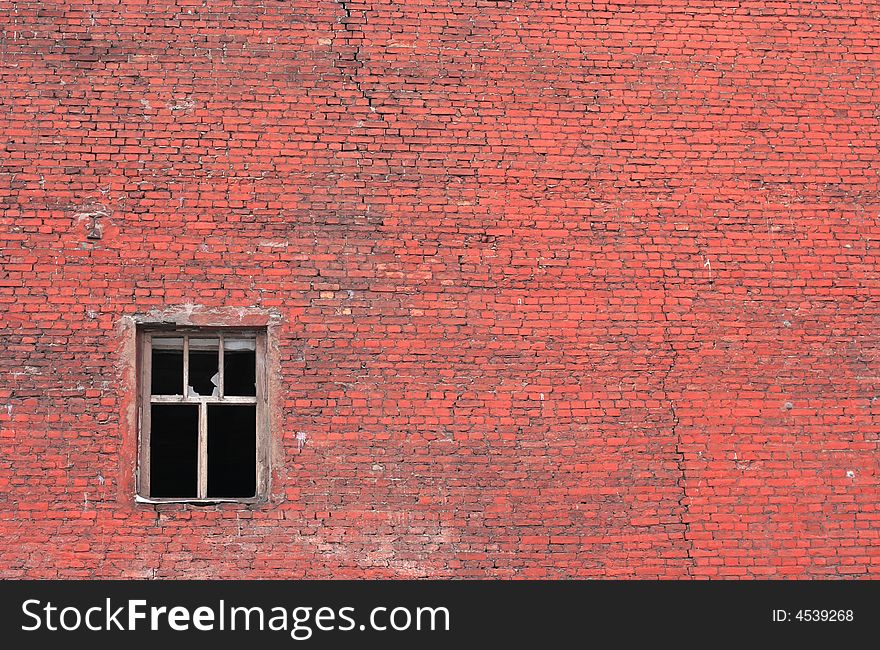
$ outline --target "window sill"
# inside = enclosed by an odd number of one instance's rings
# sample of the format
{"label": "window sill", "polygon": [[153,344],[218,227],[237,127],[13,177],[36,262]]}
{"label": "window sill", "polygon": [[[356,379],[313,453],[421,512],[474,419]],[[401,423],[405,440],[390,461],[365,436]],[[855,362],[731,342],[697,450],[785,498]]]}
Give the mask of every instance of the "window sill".
{"label": "window sill", "polygon": [[261,497],[239,498],[227,498],[221,497],[198,499],[200,498],[156,498],[144,497],[140,495],[135,495],[135,503],[149,505],[174,504],[187,504],[203,506],[233,503],[231,504],[252,505],[266,502],[266,499]]}

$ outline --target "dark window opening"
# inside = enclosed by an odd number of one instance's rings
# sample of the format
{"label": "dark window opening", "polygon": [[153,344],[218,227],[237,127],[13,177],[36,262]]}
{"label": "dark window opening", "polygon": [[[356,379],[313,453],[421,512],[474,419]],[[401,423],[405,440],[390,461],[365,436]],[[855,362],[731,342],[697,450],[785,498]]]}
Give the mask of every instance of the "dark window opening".
{"label": "dark window opening", "polygon": [[151,474],[151,495],[157,497],[196,498],[198,485],[197,470],[199,411],[198,405],[186,405],[153,404],[151,408],[151,420],[152,434],[150,438]]}
{"label": "dark window opening", "polygon": [[256,480],[256,407],[252,405],[208,405],[208,474],[207,497],[251,497],[255,496]]}
{"label": "dark window opening", "polygon": [[191,390],[187,395],[194,396],[219,396],[219,376],[218,339],[202,339],[190,338],[189,343],[189,385]]}
{"label": "dark window opening", "polygon": [[154,345],[151,352],[151,393],[157,395],[183,395],[183,338],[169,338],[163,340],[160,345]]}
{"label": "dark window opening", "polygon": [[224,371],[225,379],[224,394],[231,396],[256,396],[256,353],[254,341],[229,339],[224,343]]}

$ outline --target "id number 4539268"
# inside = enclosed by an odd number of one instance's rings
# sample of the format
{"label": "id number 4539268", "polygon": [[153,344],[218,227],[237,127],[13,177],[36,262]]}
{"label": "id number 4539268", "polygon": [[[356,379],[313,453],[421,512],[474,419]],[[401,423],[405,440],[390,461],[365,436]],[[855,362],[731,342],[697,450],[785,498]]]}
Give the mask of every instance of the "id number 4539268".
{"label": "id number 4539268", "polygon": [[803,609],[794,611],[779,609],[774,609],[772,612],[772,622],[852,622],[854,619],[854,611],[850,609]]}

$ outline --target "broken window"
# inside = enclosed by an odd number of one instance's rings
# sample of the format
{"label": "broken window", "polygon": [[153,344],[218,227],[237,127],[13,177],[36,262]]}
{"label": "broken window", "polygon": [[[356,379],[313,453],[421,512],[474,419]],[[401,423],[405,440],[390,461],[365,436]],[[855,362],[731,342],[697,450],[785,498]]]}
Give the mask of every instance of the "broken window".
{"label": "broken window", "polygon": [[265,494],[268,477],[267,446],[266,441],[265,337],[265,331],[191,329],[141,331],[140,450],[138,466],[139,495],[152,500],[194,501],[253,500]]}

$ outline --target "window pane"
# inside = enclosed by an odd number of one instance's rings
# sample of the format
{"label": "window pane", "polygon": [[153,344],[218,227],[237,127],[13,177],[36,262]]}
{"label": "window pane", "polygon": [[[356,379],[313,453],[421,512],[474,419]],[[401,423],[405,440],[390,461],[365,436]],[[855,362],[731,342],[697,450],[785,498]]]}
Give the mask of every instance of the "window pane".
{"label": "window pane", "polygon": [[198,405],[155,404],[151,406],[150,441],[150,497],[167,497],[192,498],[197,497],[198,413]]}
{"label": "window pane", "polygon": [[256,396],[256,373],[255,369],[256,363],[256,343],[254,339],[224,339],[224,395],[231,396]]}
{"label": "window pane", "polygon": [[187,394],[191,396],[219,396],[219,339],[191,338],[189,342],[189,383],[190,389]]}
{"label": "window pane", "polygon": [[208,497],[254,497],[256,490],[256,405],[208,405],[208,493]]}
{"label": "window pane", "polygon": [[183,338],[171,338],[157,337],[152,340],[151,361],[151,394],[158,395],[183,395]]}

